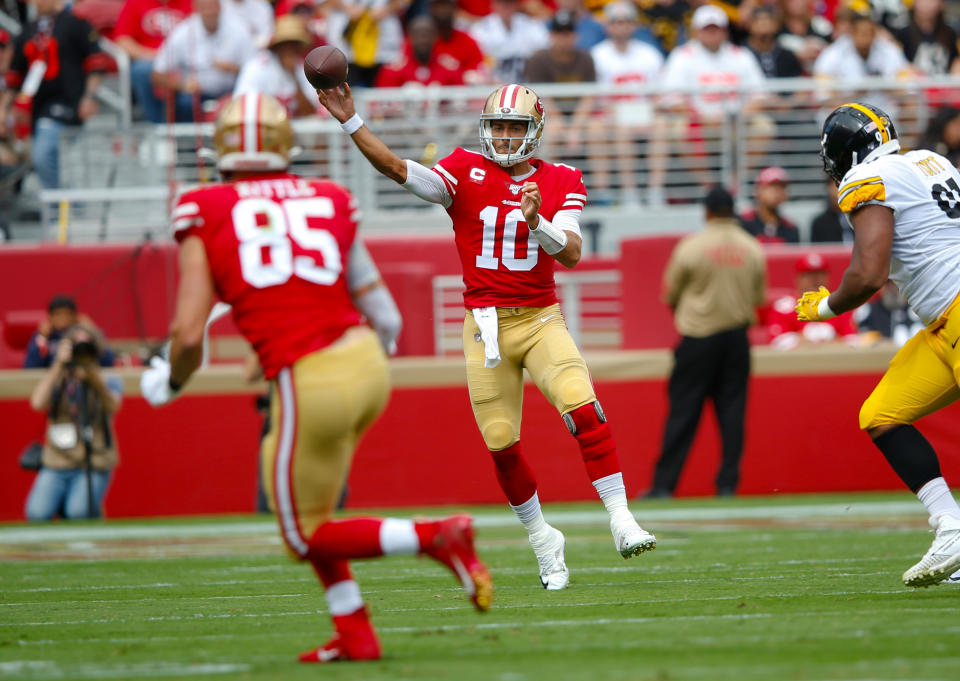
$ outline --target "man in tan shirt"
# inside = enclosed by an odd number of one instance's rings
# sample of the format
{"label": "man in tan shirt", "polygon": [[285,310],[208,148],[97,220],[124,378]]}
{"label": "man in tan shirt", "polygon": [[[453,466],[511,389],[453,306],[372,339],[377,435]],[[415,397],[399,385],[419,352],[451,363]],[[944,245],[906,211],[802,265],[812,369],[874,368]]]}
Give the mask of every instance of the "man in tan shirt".
{"label": "man in tan shirt", "polygon": [[756,239],[741,228],[734,215],[732,195],[717,185],[705,197],[706,227],[702,232],[685,237],[677,244],[668,263],[664,278],[666,301],[674,310],[676,328],[682,337],[675,351],[675,363],[668,386],[670,407],[664,433],[661,455],[655,467],[653,487],[645,495],[649,498],[669,497],[673,494],[696,431],[704,403],[708,397],[713,400],[722,437],[722,461],[716,480],[718,496],[734,495],[738,481],[750,361],[747,329],[755,320],[755,309],[764,302],[766,273],[764,254]]}

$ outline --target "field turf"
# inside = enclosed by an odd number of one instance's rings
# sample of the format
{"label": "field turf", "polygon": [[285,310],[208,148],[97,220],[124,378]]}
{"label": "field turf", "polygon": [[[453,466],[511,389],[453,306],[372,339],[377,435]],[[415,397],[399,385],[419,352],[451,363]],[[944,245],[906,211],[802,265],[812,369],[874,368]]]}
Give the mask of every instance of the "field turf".
{"label": "field turf", "polygon": [[355,572],[378,626],[386,658],[369,664],[298,665],[297,653],[323,643],[331,633],[322,594],[310,568],[285,559],[272,520],[262,516],[118,521],[37,527],[0,525],[0,679],[365,679],[389,681],[662,681],[698,679],[741,681],[960,680],[960,584],[916,590],[903,587],[899,576],[930,547],[922,506],[909,494],[825,496],[633,502],[640,523],[658,535],[658,549],[625,562],[615,551],[599,504],[548,505],[546,518],[565,531],[572,586],[564,592],[544,592],[522,529],[502,507],[475,508],[479,549],[495,576],[495,608],[485,615],[474,612],[449,573],[427,559],[401,558],[355,562]]}

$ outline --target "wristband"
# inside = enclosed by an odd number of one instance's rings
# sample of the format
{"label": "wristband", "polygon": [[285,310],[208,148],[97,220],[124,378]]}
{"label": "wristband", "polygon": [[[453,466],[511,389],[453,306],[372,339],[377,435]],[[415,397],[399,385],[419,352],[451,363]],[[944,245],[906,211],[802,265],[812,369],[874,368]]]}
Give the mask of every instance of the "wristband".
{"label": "wristband", "polygon": [[825,296],[819,303],[817,312],[820,319],[825,320],[838,316],[829,306],[828,301],[829,296]]}
{"label": "wristband", "polygon": [[567,237],[565,231],[556,227],[550,222],[538,214],[538,225],[531,232],[537,240],[545,252],[550,255],[554,255],[563,250],[567,243]]}
{"label": "wristband", "polygon": [[355,113],[352,117],[340,124],[342,129],[348,134],[352,135],[364,125],[364,122],[360,116]]}

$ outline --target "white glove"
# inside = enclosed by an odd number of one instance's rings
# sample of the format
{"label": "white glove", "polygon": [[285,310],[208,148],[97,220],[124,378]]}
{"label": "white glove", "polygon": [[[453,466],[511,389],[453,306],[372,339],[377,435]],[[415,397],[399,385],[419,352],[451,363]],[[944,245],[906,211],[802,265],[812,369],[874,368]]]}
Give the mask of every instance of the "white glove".
{"label": "white glove", "polygon": [[155,355],[150,362],[150,367],[142,373],[140,382],[141,392],[144,398],[154,407],[159,407],[177,398],[178,392],[172,389],[169,382],[171,367],[169,361]]}

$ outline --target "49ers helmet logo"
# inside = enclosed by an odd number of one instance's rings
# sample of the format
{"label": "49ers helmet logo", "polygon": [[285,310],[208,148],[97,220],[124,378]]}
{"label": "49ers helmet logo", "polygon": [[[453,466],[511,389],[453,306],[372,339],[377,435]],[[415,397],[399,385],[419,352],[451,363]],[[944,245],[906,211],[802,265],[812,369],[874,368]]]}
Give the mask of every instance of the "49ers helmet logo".
{"label": "49ers helmet logo", "polygon": [[544,111],[542,103],[539,97],[536,100],[535,106],[535,110],[536,110],[538,114],[543,115]]}

